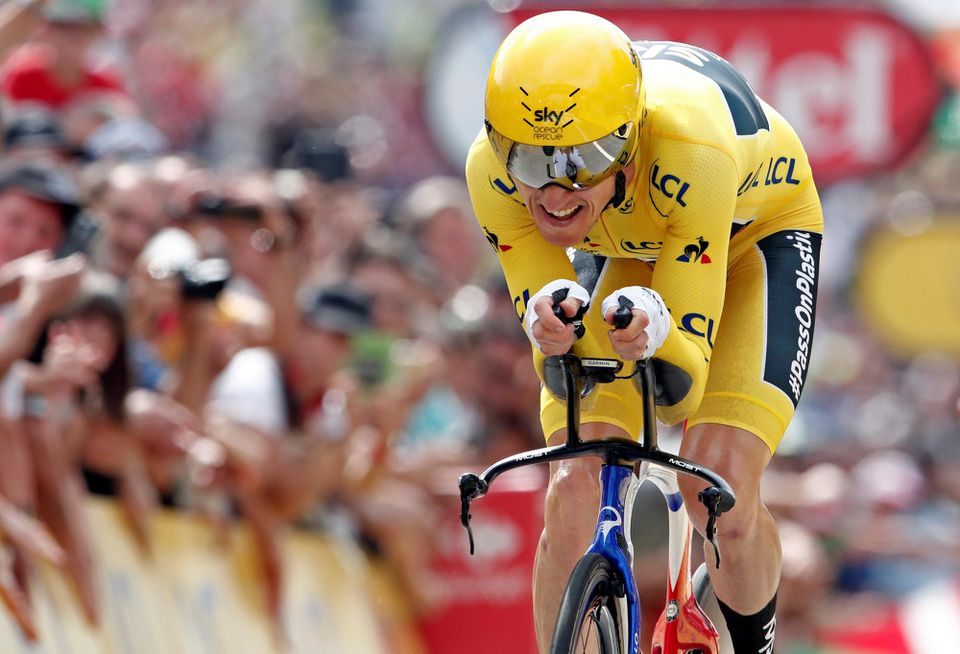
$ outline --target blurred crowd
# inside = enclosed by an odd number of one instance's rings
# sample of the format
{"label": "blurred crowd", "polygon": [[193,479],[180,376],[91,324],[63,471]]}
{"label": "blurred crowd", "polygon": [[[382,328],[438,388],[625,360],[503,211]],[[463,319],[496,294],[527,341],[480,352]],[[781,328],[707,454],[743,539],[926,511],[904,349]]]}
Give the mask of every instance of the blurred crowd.
{"label": "blurred crowd", "polygon": [[[537,387],[523,334],[484,237],[476,227],[462,179],[433,174],[403,188],[378,186],[357,180],[349,151],[320,120],[275,141],[276,155],[255,166],[214,160],[207,113],[171,116],[166,110],[204,113],[188,75],[161,92],[143,87],[163,80],[126,74],[96,58],[108,35],[99,3],[49,1],[0,5],[0,39],[7,48],[2,78],[4,146],[0,161],[0,370],[1,386],[0,528],[9,555],[1,558],[0,593],[27,636],[36,634],[29,606],[30,560],[40,556],[64,567],[91,624],[99,621],[96,566],[82,504],[86,492],[118,497],[143,554],[151,551],[150,514],[161,504],[203,513],[218,537],[235,520],[247,521],[259,547],[265,604],[278,616],[284,574],[279,542],[290,525],[340,530],[389,562],[416,612],[430,610],[428,546],[440,496],[454,488],[454,476],[441,485],[433,470],[474,465],[536,444]],[[143,40],[131,59],[169,56],[170,40]],[[165,3],[149,20],[160,23],[193,4]],[[231,3],[211,3],[224,17]],[[170,105],[150,104],[155,91]]]}
{"label": "blurred crowd", "polygon": [[[36,636],[29,598],[30,570],[38,558],[63,567],[91,624],[101,618],[95,581],[97,561],[81,504],[86,493],[117,497],[143,555],[151,554],[150,513],[162,505],[201,513],[224,548],[227,524],[243,520],[256,538],[266,607],[280,616],[284,566],[279,545],[286,528],[301,527],[345,534],[388,562],[416,613],[434,609],[430,567],[433,528],[459,473],[542,443],[537,416],[539,388],[516,312],[492,251],[474,219],[461,173],[446,166],[428,143],[416,96],[422,44],[392,37],[390,4],[373,30],[350,2],[286,3],[168,0],[119,3],[109,19],[100,0],[10,0],[0,5],[0,39],[3,147],[0,156],[0,523],[0,596],[26,636]],[[783,644],[811,652],[840,620],[960,573],[960,365],[941,354],[899,359],[876,343],[848,300],[851,269],[823,279],[814,363],[800,412],[768,476],[767,500],[782,526],[784,543]],[[825,265],[842,261],[906,188],[920,189],[937,208],[960,211],[960,198],[943,169],[960,170],[960,153],[943,150],[896,179],[846,186],[826,194]]]}

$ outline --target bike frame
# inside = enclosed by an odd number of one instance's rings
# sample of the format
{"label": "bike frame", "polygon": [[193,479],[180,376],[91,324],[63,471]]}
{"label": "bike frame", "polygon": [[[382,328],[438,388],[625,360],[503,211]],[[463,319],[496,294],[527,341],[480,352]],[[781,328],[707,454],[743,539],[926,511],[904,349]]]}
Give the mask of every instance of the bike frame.
{"label": "bike frame", "polygon": [[632,570],[634,555],[631,533],[632,507],[641,484],[648,480],[662,492],[668,508],[668,584],[663,618],[659,621],[652,641],[652,651],[670,653],[701,647],[706,654],[716,654],[718,634],[713,625],[705,619],[697,605],[690,586],[690,546],[692,538],[692,524],[687,515],[675,472],[643,462],[638,476],[631,465],[603,464],[600,472],[601,502],[594,539],[585,552],[598,554],[606,558],[624,581],[621,614],[627,616],[627,622],[622,624],[621,640],[627,651],[633,654],[640,652],[641,606],[636,583]]}

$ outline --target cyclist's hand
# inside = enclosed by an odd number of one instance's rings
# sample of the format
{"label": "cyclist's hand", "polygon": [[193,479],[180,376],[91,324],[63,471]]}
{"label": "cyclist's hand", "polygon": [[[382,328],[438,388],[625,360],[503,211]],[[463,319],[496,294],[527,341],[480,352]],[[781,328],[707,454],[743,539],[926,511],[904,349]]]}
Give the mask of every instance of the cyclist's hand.
{"label": "cyclist's hand", "polygon": [[623,306],[631,308],[632,319],[629,325],[621,329],[613,329],[608,334],[614,349],[618,355],[626,360],[637,360],[651,357],[662,346],[668,335],[671,324],[669,313],[659,293],[651,289],[638,286],[620,288],[603,300],[602,307],[604,318],[609,324],[614,325],[614,313]]}
{"label": "cyclist's hand", "polygon": [[[550,296],[537,298],[532,309],[537,317],[531,328],[531,336],[543,354],[549,356],[564,354],[570,350],[575,340],[573,324],[564,324],[553,312],[554,301]],[[569,297],[560,303],[560,307],[568,317],[574,316],[582,304],[581,300]]]}
{"label": "cyclist's hand", "polygon": [[527,333],[543,354],[549,356],[562,355],[569,351],[576,339],[575,329],[572,324],[567,324],[554,314],[555,293],[557,298],[563,298],[559,305],[567,317],[573,317],[581,307],[590,301],[590,293],[574,280],[558,279],[545,284],[530,300],[525,322]]}
{"label": "cyclist's hand", "polygon": [[[612,329],[607,333],[616,355],[626,361],[644,359],[649,341],[649,336],[646,329],[649,323],[649,318],[647,312],[633,307],[631,311],[633,317],[631,321],[626,327],[619,329]],[[613,327],[616,308],[611,308],[604,316],[605,321]]]}

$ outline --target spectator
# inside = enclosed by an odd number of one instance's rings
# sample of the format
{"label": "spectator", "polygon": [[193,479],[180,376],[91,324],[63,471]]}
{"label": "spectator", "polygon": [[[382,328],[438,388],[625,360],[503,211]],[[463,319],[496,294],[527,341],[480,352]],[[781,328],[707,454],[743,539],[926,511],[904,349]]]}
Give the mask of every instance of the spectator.
{"label": "spectator", "polygon": [[369,297],[347,286],[303,291],[301,331],[298,340],[299,345],[296,354],[288,358],[285,367],[287,382],[291,391],[292,423],[310,429],[330,432],[330,438],[342,438],[341,430],[333,427],[334,417],[328,416],[324,406],[324,398],[337,373],[343,370],[351,353],[351,335],[362,332],[369,328],[370,318]]}
{"label": "spectator", "polygon": [[124,86],[118,75],[103,69],[92,59],[93,49],[104,36],[104,6],[102,0],[49,0],[43,10],[44,26],[36,41],[26,45],[11,55],[4,68],[0,83],[7,101],[15,106],[25,104],[40,104],[59,111],[67,110],[72,104],[88,101],[98,96],[124,93]]}
{"label": "spectator", "polygon": [[386,232],[371,230],[360,246],[351,253],[347,262],[349,278],[372,297],[372,327],[389,338],[412,338],[422,335],[425,328],[433,322],[439,307],[439,302],[430,291],[432,279],[424,261],[408,261],[407,256],[415,248],[409,240]]}
{"label": "spectator", "polygon": [[15,163],[0,170],[0,266],[31,253],[44,250],[52,252],[61,246],[80,209],[76,186],[68,174],[61,169],[45,163]]}
{"label": "spectator", "polygon": [[11,420],[14,410],[10,403],[24,383],[22,373],[11,370],[17,360],[27,356],[48,318],[76,289],[83,267],[83,260],[73,257],[57,261],[50,261],[51,252],[63,243],[66,230],[80,208],[68,176],[57,169],[41,165],[13,164],[0,171],[0,372],[4,400],[0,416],[0,446],[5,454],[0,459],[0,500],[4,555],[0,577],[0,594],[27,640],[37,639],[37,628],[31,613],[26,583],[26,555],[39,556],[62,564],[65,555],[41,525],[28,516],[35,507],[32,466],[31,443]]}
{"label": "spectator", "polygon": [[144,163],[120,163],[107,165],[103,180],[94,191],[91,208],[97,216],[101,233],[94,252],[93,263],[120,279],[128,279],[133,272],[135,262],[150,239],[170,222],[171,216],[167,213],[161,186],[153,177],[151,169]]}
{"label": "spectator", "polygon": [[247,174],[224,178],[220,188],[199,193],[193,208],[194,229],[201,243],[212,243],[213,253],[222,256],[230,263],[232,274],[227,291],[228,296],[240,296],[266,303],[273,315],[268,345],[281,356],[291,346],[298,319],[296,292],[305,271],[297,239],[298,233],[295,220],[281,200],[272,178],[261,174]]}
{"label": "spectator", "polygon": [[[125,419],[124,404],[129,385],[123,316],[116,295],[108,286],[91,286],[83,290],[76,302],[61,313],[60,320],[50,323],[42,333],[30,358],[35,366],[24,364],[17,371],[21,379],[17,387],[21,389],[20,404],[8,404],[7,415],[16,421],[29,450],[35,491],[28,494],[27,502],[49,527],[66,553],[66,569],[74,584],[87,620],[94,625],[100,620],[95,579],[95,565],[91,539],[82,504],[83,482],[79,474],[86,440],[99,421],[106,428],[122,428]],[[128,456],[129,448],[116,453],[122,457]],[[89,277],[90,282],[103,282]]]}
{"label": "spectator", "polygon": [[[278,540],[283,518],[272,505],[269,491],[272,475],[284,455],[281,440],[289,430],[279,358],[294,344],[299,320],[296,297],[302,271],[292,235],[295,224],[278,199],[269,178],[258,174],[226,180],[221,188],[211,187],[196,196],[188,225],[201,245],[211,244],[211,251],[225,256],[233,273],[223,297],[201,294],[183,300],[180,315],[185,345],[177,373],[181,381],[175,395],[205,420],[205,431],[224,448],[226,469],[231,473],[229,489],[241,514],[248,520],[258,547],[270,614],[279,621],[282,569]],[[265,307],[269,328],[259,343],[242,337],[224,347],[224,336],[239,335],[233,328],[241,319],[241,307]]]}
{"label": "spectator", "polygon": [[[75,256],[51,261],[51,250],[61,247],[67,226],[80,208],[68,178],[56,169],[31,165],[17,164],[0,172],[0,376],[5,377],[4,386],[14,390],[23,386],[22,376],[12,370],[15,362],[29,355],[46,322],[75,291],[84,267],[83,259]],[[28,506],[32,497],[32,479],[28,473],[30,459],[28,442],[16,434],[0,429],[5,441],[6,456],[0,458],[0,491],[16,506]],[[3,413],[9,416],[9,406]]]}
{"label": "spectator", "polygon": [[490,272],[490,265],[493,261],[482,237],[477,230],[465,183],[460,179],[436,176],[421,181],[414,185],[401,200],[396,219],[400,231],[410,236],[426,262],[434,269],[434,291],[441,303],[449,299],[457,289],[471,282],[475,282]]}
{"label": "spectator", "polygon": [[77,196],[69,177],[55,168],[31,164],[17,164],[0,172],[0,288],[6,302],[0,309],[0,373],[5,373],[14,361],[28,354],[44,323],[63,301],[70,298],[77,285],[84,263],[82,258],[75,256],[50,261],[52,251],[64,245],[67,230],[79,211]]}
{"label": "spectator", "polygon": [[345,462],[352,434],[361,423],[358,382],[347,368],[352,337],[369,327],[369,308],[366,296],[347,286],[306,290],[303,294],[300,334],[297,351],[285,361],[284,375],[294,439],[290,439],[278,471],[274,474],[266,491],[274,511],[285,520],[293,520],[312,510],[322,509],[333,496],[343,492]]}

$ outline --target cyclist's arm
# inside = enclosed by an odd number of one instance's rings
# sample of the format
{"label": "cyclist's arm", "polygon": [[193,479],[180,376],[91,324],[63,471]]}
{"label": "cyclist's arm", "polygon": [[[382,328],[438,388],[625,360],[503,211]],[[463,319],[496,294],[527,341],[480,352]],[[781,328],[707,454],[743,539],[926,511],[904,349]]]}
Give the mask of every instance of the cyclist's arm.
{"label": "cyclist's arm", "polygon": [[524,322],[530,298],[549,282],[559,279],[576,280],[575,272],[564,250],[545,241],[520,200],[514,185],[496,159],[487,142],[485,134],[481,133],[471,148],[467,159],[466,177],[474,209],[482,230],[499,258],[518,317]]}
{"label": "cyclist's arm", "polygon": [[689,185],[680,204],[675,196],[669,204],[660,201],[659,205],[668,215],[668,233],[654,269],[652,287],[660,293],[671,314],[671,324],[667,338],[654,357],[678,374],[672,375],[668,369],[661,372],[660,381],[672,387],[674,402],[658,409],[658,416],[667,423],[678,422],[694,411],[700,403],[705,385],[714,341],[719,327],[725,292],[730,231],[736,202],[737,170],[733,159],[721,149],[704,145],[677,144],[661,158],[664,168],[671,166],[679,178]]}

